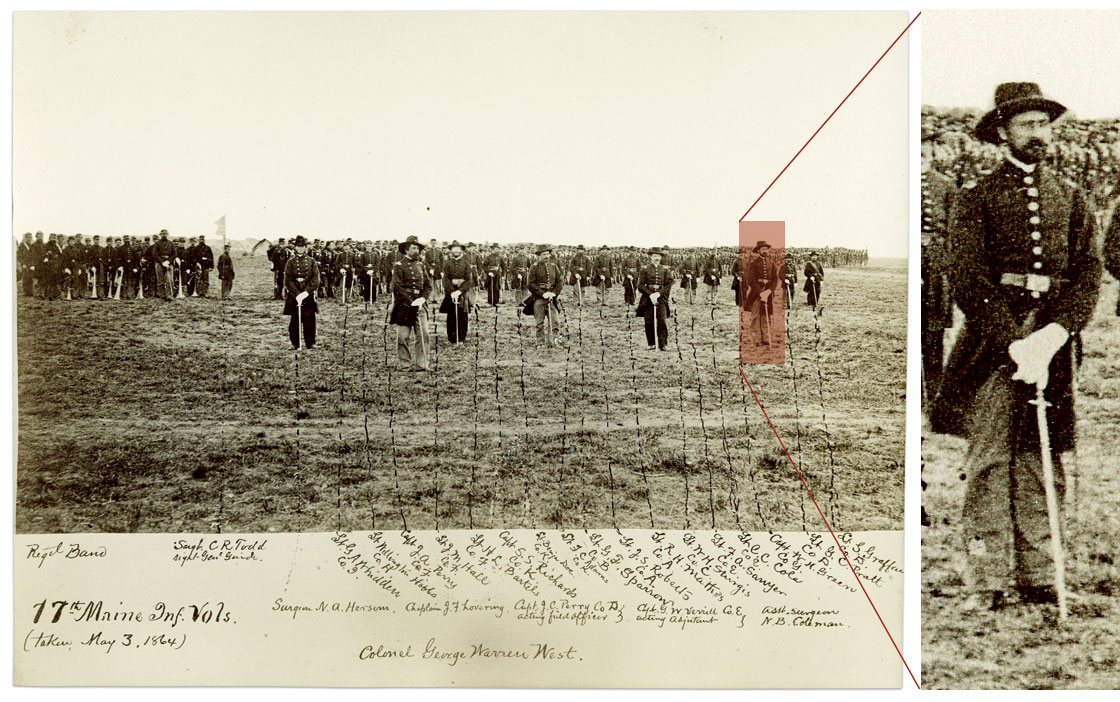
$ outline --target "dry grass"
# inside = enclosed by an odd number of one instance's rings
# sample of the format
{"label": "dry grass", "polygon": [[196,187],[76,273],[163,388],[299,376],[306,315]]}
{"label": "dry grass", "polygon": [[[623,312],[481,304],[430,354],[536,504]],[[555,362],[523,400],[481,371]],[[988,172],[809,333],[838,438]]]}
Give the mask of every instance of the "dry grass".
{"label": "dry grass", "polygon": [[[234,301],[207,300],[52,303],[18,300],[19,422],[16,530],[20,532],[240,532],[491,527],[646,528],[668,528],[818,529],[820,525],[737,370],[737,319],[730,289],[723,290],[718,306],[678,304],[668,353],[646,351],[641,320],[630,318],[617,287],[600,319],[597,305],[566,307],[571,350],[536,350],[533,321],[507,302],[497,309],[498,345],[494,347],[495,310],[481,307],[467,346],[451,349],[442,336],[430,375],[399,372],[383,299],[372,307],[321,302],[319,347],[295,360],[263,259],[241,258]],[[791,315],[791,336],[797,370],[796,403],[789,366],[747,367],[747,373],[830,518],[842,529],[900,529],[902,513],[906,270],[899,261],[878,267],[830,270],[818,350],[813,316],[801,302]]]}
{"label": "dry grass", "polygon": [[1120,581],[1120,572],[1115,563],[1120,542],[1120,512],[1116,508],[1116,495],[1120,493],[1120,461],[1117,457],[1120,409],[1120,321],[1115,317],[1117,285],[1111,280],[1104,285],[1094,320],[1084,334],[1085,351],[1080,392],[1077,397],[1079,445],[1076,458],[1067,455],[1064,465],[1077,467],[1081,485],[1070,491],[1066,514],[1067,582],[1084,599],[1074,607],[1067,627],[1057,627],[1055,606],[1022,604],[996,613],[983,612],[965,617],[958,611],[965,598],[959,573],[959,523],[965,485],[960,476],[966,442],[957,438],[926,433],[923,439],[924,479],[927,485],[922,501],[933,523],[923,529],[922,563],[923,686],[930,688],[1073,688],[1116,689],[1120,684],[1120,620],[1113,596]]}

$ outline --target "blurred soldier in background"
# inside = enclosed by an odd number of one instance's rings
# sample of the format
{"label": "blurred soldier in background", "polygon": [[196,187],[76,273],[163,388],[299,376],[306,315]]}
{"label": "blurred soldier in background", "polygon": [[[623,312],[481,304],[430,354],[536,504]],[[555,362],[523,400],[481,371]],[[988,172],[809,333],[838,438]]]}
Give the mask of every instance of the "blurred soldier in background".
{"label": "blurred soldier in background", "polygon": [[949,213],[956,189],[951,179],[932,168],[932,157],[937,134],[933,130],[922,127],[922,205],[921,228],[922,237],[921,260],[922,299],[921,316],[922,322],[923,396],[925,404],[935,395],[944,362],[944,332],[953,326],[952,300],[949,292],[947,266],[948,261],[947,232]]}
{"label": "blurred soldier in background", "polygon": [[811,252],[803,273],[805,277],[804,290],[807,294],[807,304],[812,308],[816,309],[821,293],[823,283],[824,269],[818,253],[814,251]]}
{"label": "blurred soldier in background", "polygon": [[639,258],[637,252],[628,249],[622,260],[621,267],[621,272],[625,304],[630,305],[634,305],[636,301],[636,290],[637,282],[640,266]]}
{"label": "blurred soldier in background", "polygon": [[23,295],[31,298],[34,294],[34,278],[35,260],[33,250],[33,241],[31,232],[26,232],[22,241],[18,246],[16,258],[18,268],[17,268],[22,284]]}
{"label": "blurred soldier in background", "polygon": [[798,276],[796,267],[793,258],[787,253],[784,258],[784,292],[785,298],[784,303],[786,310],[791,309],[795,294],[795,287],[798,281]]}
{"label": "blurred soldier in background", "polygon": [[721,278],[721,269],[718,256],[714,249],[708,256],[704,268],[704,281],[707,287],[707,299],[710,304],[715,304],[717,300],[717,295]]}
{"label": "blurred soldier in background", "polygon": [[198,238],[198,244],[196,249],[194,269],[197,271],[197,276],[196,289],[200,297],[207,297],[209,289],[209,278],[210,272],[214,267],[214,260],[213,251],[206,243],[205,236],[201,235]]}
{"label": "blurred soldier in background", "polygon": [[284,273],[288,258],[285,238],[280,237],[276,245],[269,247],[267,256],[271,263],[274,277],[274,299],[281,299],[283,290],[284,280]]}
{"label": "blurred soldier in background", "polygon": [[485,283],[487,294],[487,303],[492,306],[498,306],[500,299],[501,283],[504,270],[504,263],[501,254],[499,244],[494,243],[484,262]]}
{"label": "blurred soldier in background", "polygon": [[590,261],[584,251],[584,246],[581,244],[577,246],[576,254],[571,258],[568,269],[569,271],[569,277],[568,284],[576,287],[576,296],[577,304],[582,305],[583,295],[583,289],[587,282],[591,267]]}
{"label": "blurred soldier in background", "polygon": [[527,287],[527,277],[529,266],[529,258],[525,251],[520,248],[515,251],[510,260],[509,283],[511,291],[513,291],[516,304],[520,305],[524,303]]}
{"label": "blurred soldier in background", "polygon": [[[1110,225],[1106,235],[1103,250],[1103,259],[1106,269],[1116,280],[1120,281],[1120,206],[1113,213]],[[1120,296],[1118,294],[1116,314],[1120,317]]]}
{"label": "blurred soldier in background", "polygon": [[223,254],[219,257],[217,266],[219,279],[221,282],[221,291],[220,295],[222,300],[229,299],[232,289],[235,273],[230,254],[231,246],[226,243],[223,248]]}
{"label": "blurred soldier in background", "polygon": [[607,246],[602,244],[601,248],[594,261],[592,272],[592,279],[596,286],[599,304],[605,303],[610,289],[612,285],[614,274],[614,267],[612,258]]}
{"label": "blurred soldier in background", "polygon": [[429,278],[433,281],[434,294],[441,295],[444,293],[442,267],[444,257],[443,252],[438,245],[436,239],[432,238],[424,252],[423,256],[424,264],[427,270]]}

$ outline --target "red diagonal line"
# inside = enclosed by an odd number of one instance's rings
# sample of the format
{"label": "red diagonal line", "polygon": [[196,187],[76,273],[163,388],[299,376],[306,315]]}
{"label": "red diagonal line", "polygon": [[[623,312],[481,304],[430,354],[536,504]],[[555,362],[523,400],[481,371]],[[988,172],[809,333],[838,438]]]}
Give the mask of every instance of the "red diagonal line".
{"label": "red diagonal line", "polygon": [[847,554],[834,532],[816,501],[800,470],[792,458],[791,454],[778,433],[774,424],[768,415],[759,397],[745,375],[742,365],[739,365],[739,371],[772,429],[774,434],[785,453],[813,504],[856,579],[866,598],[916,686],[921,689],[916,679],[894,639],[878,611]]}
{"label": "red diagonal line", "polygon": [[912,25],[921,15],[920,11],[906,27],[887,48],[879,58],[863,76],[797,152],[742,216],[739,221],[742,222],[746,217],[796,159],[843,105],[896,44],[906,33]]}

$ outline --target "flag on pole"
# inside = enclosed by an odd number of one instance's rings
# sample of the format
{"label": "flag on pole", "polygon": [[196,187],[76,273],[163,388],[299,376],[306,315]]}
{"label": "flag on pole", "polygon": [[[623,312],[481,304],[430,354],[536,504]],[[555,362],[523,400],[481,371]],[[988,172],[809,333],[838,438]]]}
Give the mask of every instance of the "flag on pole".
{"label": "flag on pole", "polygon": [[216,234],[222,238],[223,249],[226,243],[226,217],[224,214],[220,219],[216,221],[217,230]]}

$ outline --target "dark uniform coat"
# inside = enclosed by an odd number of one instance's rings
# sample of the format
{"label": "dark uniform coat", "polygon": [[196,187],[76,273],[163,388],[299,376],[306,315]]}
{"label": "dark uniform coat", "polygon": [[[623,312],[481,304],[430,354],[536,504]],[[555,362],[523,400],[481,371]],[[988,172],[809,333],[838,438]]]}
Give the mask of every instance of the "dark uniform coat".
{"label": "dark uniform coat", "polygon": [[[611,288],[614,275],[614,262],[610,253],[603,251],[596,256],[593,267],[592,276],[594,285],[604,284],[607,289]],[[605,276],[605,280],[601,280],[600,276]]]}
{"label": "dark uniform coat", "polygon": [[308,292],[309,296],[302,302],[302,315],[315,314],[319,309],[314,295],[318,289],[320,281],[320,270],[318,262],[311,255],[305,254],[303,256],[295,255],[288,259],[284,269],[284,283],[287,293],[283,314],[288,315],[295,315],[298,309],[296,297],[299,293]]}
{"label": "dark uniform coat", "polygon": [[641,269],[639,273],[637,287],[641,297],[635,311],[635,316],[643,317],[646,309],[654,304],[650,299],[651,293],[658,292],[660,296],[656,304],[664,309],[665,317],[669,317],[669,295],[674,279],[667,265],[662,264],[655,267],[651,262]]}
{"label": "dark uniform coat", "polygon": [[[1073,335],[1083,329],[1093,314],[1097,300],[1101,266],[1094,247],[1094,223],[1092,211],[1082,191],[1041,164],[1031,175],[1008,161],[973,187],[962,190],[950,220],[950,285],[967,320],[950,355],[939,392],[931,406],[931,422],[935,431],[967,436],[971,424],[970,402],[992,373],[1006,365],[1015,366],[1008,353],[1009,344],[1055,321]],[[1051,404],[1049,412],[1051,446],[1056,453],[1073,449],[1074,419],[1071,373],[1071,346],[1068,342],[1056,353],[1050,365],[1045,397]],[[1007,276],[1049,275],[1052,289],[1042,293],[1004,282]],[[1033,386],[1016,382],[1015,408],[1033,414],[1035,408],[1026,402],[1033,397]],[[1037,425],[1029,420],[1020,423],[1033,435],[1013,439],[1038,445]]]}
{"label": "dark uniform coat", "polygon": [[529,269],[528,278],[528,287],[531,294],[527,299],[523,308],[523,314],[532,316],[535,299],[543,299],[544,292],[552,292],[559,295],[563,287],[563,279],[559,268],[555,262],[550,261],[538,261]]}
{"label": "dark uniform coat", "polygon": [[451,298],[451,293],[457,290],[463,293],[459,299],[458,306],[465,311],[470,311],[470,300],[467,294],[472,286],[472,278],[470,264],[465,256],[456,259],[449,255],[442,261],[443,281],[445,294],[438,311],[442,314],[450,314],[453,310],[454,304]]}
{"label": "dark uniform coat", "polygon": [[414,326],[418,318],[418,308],[411,304],[419,297],[430,298],[432,290],[431,281],[425,270],[422,260],[409,258],[406,254],[394,265],[392,276],[393,307],[390,318],[391,324],[409,327]]}

